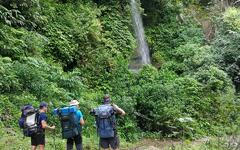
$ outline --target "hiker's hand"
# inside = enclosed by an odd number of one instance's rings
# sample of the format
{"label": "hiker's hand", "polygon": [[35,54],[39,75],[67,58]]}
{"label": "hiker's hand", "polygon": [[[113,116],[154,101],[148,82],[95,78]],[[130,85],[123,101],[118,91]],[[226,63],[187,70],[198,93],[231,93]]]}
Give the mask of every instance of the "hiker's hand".
{"label": "hiker's hand", "polygon": [[56,127],[54,126],[52,126],[49,128],[54,130]]}
{"label": "hiker's hand", "polygon": [[116,109],[117,113],[121,115],[125,115],[126,114],[124,110],[120,108],[115,104],[112,104],[112,106]]}
{"label": "hiker's hand", "polygon": [[112,106],[116,109],[120,108],[115,104],[112,104]]}

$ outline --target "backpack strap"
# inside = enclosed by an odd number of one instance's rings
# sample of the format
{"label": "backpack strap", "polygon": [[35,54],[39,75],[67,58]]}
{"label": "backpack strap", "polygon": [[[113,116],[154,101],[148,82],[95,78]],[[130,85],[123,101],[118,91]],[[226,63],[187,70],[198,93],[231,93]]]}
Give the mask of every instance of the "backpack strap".
{"label": "backpack strap", "polygon": [[110,120],[112,124],[114,129],[116,129],[116,118],[115,114],[114,114],[110,116]]}
{"label": "backpack strap", "polygon": [[41,112],[38,111],[40,110],[37,110],[36,115],[36,120],[38,128],[38,133],[43,133],[43,129],[41,127],[40,116]]}

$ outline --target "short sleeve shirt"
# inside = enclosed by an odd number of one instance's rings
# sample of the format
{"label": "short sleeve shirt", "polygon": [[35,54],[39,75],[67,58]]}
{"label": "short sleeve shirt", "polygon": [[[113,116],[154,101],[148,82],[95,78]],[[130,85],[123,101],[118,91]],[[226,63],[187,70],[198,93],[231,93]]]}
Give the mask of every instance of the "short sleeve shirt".
{"label": "short sleeve shirt", "polygon": [[79,110],[76,112],[77,114],[76,113],[78,122],[80,122],[80,121],[83,117],[83,115],[81,111]]}
{"label": "short sleeve shirt", "polygon": [[47,117],[46,113],[43,112],[39,114],[39,120],[40,128],[43,129],[42,126],[42,121],[47,121]]}

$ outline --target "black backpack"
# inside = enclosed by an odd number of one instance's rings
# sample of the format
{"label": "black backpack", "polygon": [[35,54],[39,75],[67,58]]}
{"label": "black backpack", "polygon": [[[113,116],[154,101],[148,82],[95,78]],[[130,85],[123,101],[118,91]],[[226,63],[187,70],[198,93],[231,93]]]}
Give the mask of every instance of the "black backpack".
{"label": "black backpack", "polygon": [[19,120],[19,125],[20,127],[23,131],[24,136],[29,137],[30,137],[34,134],[39,133],[40,129],[39,118],[39,111],[36,109],[30,104],[23,106],[21,110],[22,112],[21,116]]}
{"label": "black backpack", "polygon": [[72,106],[68,107],[64,107],[59,109],[55,109],[54,112],[54,114],[59,116],[60,121],[62,130],[62,138],[65,139],[71,138],[76,136],[80,134],[81,134],[82,129],[80,124],[77,118],[77,116],[76,114],[78,110],[76,107]]}

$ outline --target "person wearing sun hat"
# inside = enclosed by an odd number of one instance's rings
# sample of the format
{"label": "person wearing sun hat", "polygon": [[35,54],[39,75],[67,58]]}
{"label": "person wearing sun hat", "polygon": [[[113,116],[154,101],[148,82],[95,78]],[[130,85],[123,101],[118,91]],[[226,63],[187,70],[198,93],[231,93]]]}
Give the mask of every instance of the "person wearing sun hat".
{"label": "person wearing sun hat", "polygon": [[[67,141],[67,150],[73,150],[73,145],[75,142],[75,145],[77,150],[81,150],[83,149],[82,142],[82,135],[80,134],[72,138],[68,138]],[[82,113],[79,109],[79,101],[75,100],[71,100],[69,103],[70,106],[74,106],[78,108],[77,112],[76,113],[77,119],[79,123],[79,124],[80,129],[82,125],[83,126],[85,124]]]}

